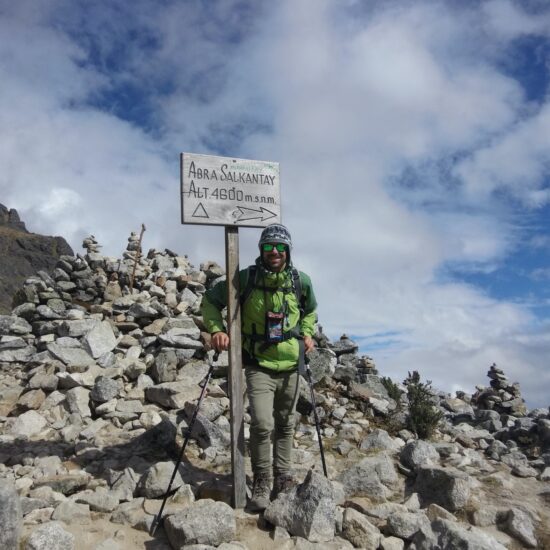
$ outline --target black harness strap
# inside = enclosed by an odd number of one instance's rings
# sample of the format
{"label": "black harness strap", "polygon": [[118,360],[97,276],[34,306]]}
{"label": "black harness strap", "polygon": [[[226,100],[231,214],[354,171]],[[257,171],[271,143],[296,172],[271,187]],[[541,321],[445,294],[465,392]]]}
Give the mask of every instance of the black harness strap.
{"label": "black harness strap", "polygon": [[277,287],[275,288],[256,283],[257,266],[253,265],[248,268],[248,279],[244,291],[241,292],[240,300],[241,308],[248,299],[254,288],[266,291],[274,292],[279,291],[286,293],[294,292],[300,311],[300,318],[304,316],[305,297],[303,294],[302,284],[300,275],[297,269],[293,267],[291,270],[291,287]]}
{"label": "black harness strap", "polygon": [[[304,315],[304,306],[305,298],[302,292],[302,284],[298,270],[294,266],[291,270],[291,286],[287,287],[269,287],[264,284],[259,284],[256,282],[257,276],[257,266],[253,265],[248,268],[248,278],[245,288],[240,297],[241,308],[242,308],[254,289],[264,290],[264,296],[268,290],[271,294],[280,290],[286,294],[293,292],[295,294],[300,314],[298,318],[302,319]],[[272,345],[266,342],[265,335],[257,333],[255,325],[253,327],[253,334],[243,334],[243,336],[256,344],[259,343],[263,345]],[[301,340],[301,336],[298,325],[292,329],[284,333],[281,341],[285,341],[294,338]],[[267,305],[267,299],[265,301]]]}

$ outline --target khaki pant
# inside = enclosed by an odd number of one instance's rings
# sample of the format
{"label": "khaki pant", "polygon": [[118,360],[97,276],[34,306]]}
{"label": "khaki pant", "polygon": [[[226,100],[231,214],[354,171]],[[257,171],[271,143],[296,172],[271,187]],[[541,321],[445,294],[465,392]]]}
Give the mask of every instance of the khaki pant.
{"label": "khaki pant", "polygon": [[[247,366],[245,370],[251,417],[249,446],[253,473],[257,475],[261,473],[270,473],[272,467],[275,476],[291,472],[291,454],[295,429],[294,415],[298,396],[298,372],[270,372],[266,369]],[[273,435],[273,461],[271,457],[271,441]]]}

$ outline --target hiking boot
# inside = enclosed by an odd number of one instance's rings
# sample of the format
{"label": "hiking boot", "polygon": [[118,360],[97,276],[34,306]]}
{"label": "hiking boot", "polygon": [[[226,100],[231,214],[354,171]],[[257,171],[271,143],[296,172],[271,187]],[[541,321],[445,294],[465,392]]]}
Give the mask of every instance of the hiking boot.
{"label": "hiking boot", "polygon": [[289,491],[298,484],[297,480],[289,473],[281,473],[283,474],[276,475],[275,478],[271,495],[272,499],[276,499],[280,493]]}
{"label": "hiking boot", "polygon": [[254,476],[254,481],[252,491],[252,495],[248,507],[249,510],[255,512],[262,512],[270,504],[270,495],[272,479],[269,473],[259,473]]}

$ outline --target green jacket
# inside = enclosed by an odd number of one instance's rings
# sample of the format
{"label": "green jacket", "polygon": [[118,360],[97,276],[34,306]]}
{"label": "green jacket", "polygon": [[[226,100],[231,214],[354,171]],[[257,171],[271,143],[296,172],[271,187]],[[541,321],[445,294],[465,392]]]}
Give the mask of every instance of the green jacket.
{"label": "green jacket", "polygon": [[[297,365],[299,358],[299,346],[298,339],[294,337],[275,344],[268,344],[253,340],[252,335],[264,335],[266,311],[286,312],[283,332],[286,333],[297,329],[302,336],[310,336],[314,334],[317,317],[315,311],[317,304],[309,276],[299,271],[302,289],[303,316],[300,320],[300,307],[292,288],[292,277],[290,267],[279,273],[271,272],[262,267],[260,259],[256,259],[256,283],[260,288],[254,287],[242,307],[241,313],[243,350],[263,367],[279,371],[291,370]],[[202,302],[202,314],[207,330],[211,333],[226,331],[221,312],[226,305],[227,297],[226,281],[222,281],[205,293]],[[242,294],[248,284],[249,268],[240,271],[240,288]]]}

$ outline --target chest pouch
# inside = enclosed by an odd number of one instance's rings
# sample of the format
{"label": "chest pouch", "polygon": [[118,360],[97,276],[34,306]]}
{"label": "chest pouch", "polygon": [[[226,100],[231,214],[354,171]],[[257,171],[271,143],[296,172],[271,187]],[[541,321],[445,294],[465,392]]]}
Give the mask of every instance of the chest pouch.
{"label": "chest pouch", "polygon": [[272,343],[277,343],[283,341],[283,327],[285,316],[283,312],[276,313],[278,312],[266,311],[265,332],[265,337],[267,342]]}

